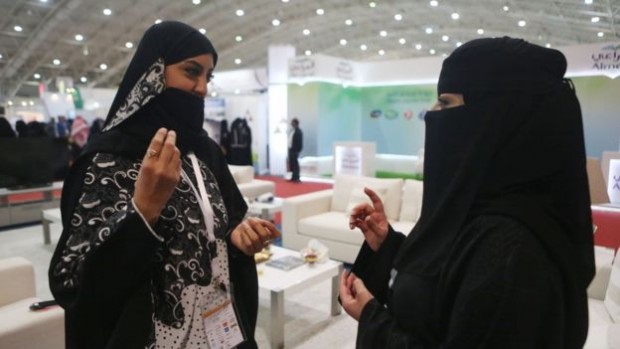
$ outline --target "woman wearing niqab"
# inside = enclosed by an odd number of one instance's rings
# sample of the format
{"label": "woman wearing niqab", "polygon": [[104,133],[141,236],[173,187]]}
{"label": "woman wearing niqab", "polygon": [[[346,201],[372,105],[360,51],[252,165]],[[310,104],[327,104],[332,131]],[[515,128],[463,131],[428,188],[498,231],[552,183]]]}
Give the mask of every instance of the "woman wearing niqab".
{"label": "woman wearing niqab", "polygon": [[587,335],[588,321],[586,289],[594,274],[592,226],[587,179],[581,111],[572,83],[564,78],[567,62],[561,52],[506,37],[470,41],[458,48],[444,61],[438,83],[439,106],[425,116],[426,125],[423,204],[420,218],[408,236],[394,231],[385,220],[381,201],[372,191],[366,190],[374,204],[359,205],[353,212],[350,226],[361,228],[366,239],[350,274],[341,279],[341,297],[345,310],[359,321],[357,348],[582,348]]}
{"label": "woman wearing niqab", "polygon": [[[258,284],[253,254],[257,248],[239,243],[240,237],[255,244],[257,238],[273,237],[278,233],[272,223],[253,218],[244,219],[247,206],[234,181],[219,147],[202,129],[206,84],[217,61],[217,53],[209,40],[195,29],[182,23],[169,21],[155,25],[146,31],[126,72],[111,107],[102,132],[91,137],[64,183],[61,207],[64,230],[52,259],[49,271],[50,287],[55,298],[65,310],[67,348],[207,348],[214,343],[205,319],[212,310],[225,309],[231,306],[244,339],[237,348],[256,348],[254,337],[258,303]],[[178,81],[191,82],[191,89],[178,85]],[[152,183],[163,183],[160,188]],[[152,202],[161,202],[160,208]]]}

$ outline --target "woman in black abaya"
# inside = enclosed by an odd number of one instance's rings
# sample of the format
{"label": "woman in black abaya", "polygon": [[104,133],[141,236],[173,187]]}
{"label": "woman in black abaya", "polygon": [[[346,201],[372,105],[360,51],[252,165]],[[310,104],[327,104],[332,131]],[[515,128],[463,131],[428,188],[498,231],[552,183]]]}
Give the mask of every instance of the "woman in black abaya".
{"label": "woman in black abaya", "polygon": [[438,104],[426,117],[424,197],[421,218],[408,236],[393,231],[386,219],[381,201],[375,193],[365,189],[374,205],[361,204],[354,210],[350,220],[351,228],[359,227],[365,235],[365,242],[350,274],[341,279],[341,300],[346,311],[358,321],[357,348],[581,348],[587,335],[588,319],[586,289],[594,273],[592,227],[586,170],[581,111],[572,83],[563,78],[567,63],[560,51],[544,48],[511,38],[474,40],[458,48],[444,61],[438,85]]}
{"label": "woman in black abaya", "polygon": [[163,22],[150,28],[142,39],[122,81],[102,131],[91,138],[65,181],[61,206],[64,229],[49,268],[50,286],[55,298],[65,310],[67,348],[204,348],[214,344],[215,336],[227,333],[213,332],[207,321],[215,310],[231,310],[233,334],[240,327],[242,339],[230,339],[231,346],[238,343],[240,348],[255,348],[254,334],[258,303],[258,284],[253,255],[280,233],[271,222],[254,218],[244,219],[247,206],[236,185],[218,145],[211,140],[203,129],[203,114],[207,85],[217,60],[217,53],[208,39],[193,28],[178,22]]}

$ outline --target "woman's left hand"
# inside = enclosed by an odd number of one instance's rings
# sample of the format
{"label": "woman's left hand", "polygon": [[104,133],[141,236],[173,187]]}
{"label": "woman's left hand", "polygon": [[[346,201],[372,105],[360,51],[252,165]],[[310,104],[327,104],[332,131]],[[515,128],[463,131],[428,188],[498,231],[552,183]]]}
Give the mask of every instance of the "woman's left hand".
{"label": "woman's left hand", "polygon": [[252,256],[270,244],[272,240],[281,236],[280,232],[272,222],[258,218],[253,217],[249,217],[239,224],[231,233],[231,243],[248,256]]}
{"label": "woman's left hand", "polygon": [[348,314],[356,320],[359,321],[363,309],[369,301],[373,299],[374,297],[365,286],[364,282],[354,274],[345,271],[341,276],[340,281],[340,299],[343,307]]}

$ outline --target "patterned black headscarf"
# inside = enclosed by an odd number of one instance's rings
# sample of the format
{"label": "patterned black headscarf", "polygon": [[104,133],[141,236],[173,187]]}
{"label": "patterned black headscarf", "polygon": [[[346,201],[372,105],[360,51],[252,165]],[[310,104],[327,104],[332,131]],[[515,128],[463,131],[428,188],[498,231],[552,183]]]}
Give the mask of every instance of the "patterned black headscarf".
{"label": "patterned black headscarf", "polygon": [[532,232],[561,270],[565,284],[567,303],[567,317],[571,318],[568,331],[576,336],[575,343],[582,343],[587,327],[587,306],[585,291],[594,274],[592,227],[581,111],[572,83],[563,78],[567,66],[565,58],[559,51],[534,45],[521,40],[504,37],[471,41],[458,48],[444,61],[438,85],[438,93],[462,93],[466,105],[427,113],[426,122],[423,205],[420,219],[405,241],[396,258],[395,268],[433,278],[438,275],[444,266],[454,242],[469,221],[483,214],[505,215],[519,221]]}
{"label": "patterned black headscarf", "polygon": [[165,87],[164,74],[165,66],[177,63],[185,59],[204,54],[212,54],[215,65],[217,61],[217,54],[209,39],[193,28],[180,22],[167,21],[154,25],[146,31],[124,76],[106,119],[102,133],[89,140],[84,153],[105,152],[141,157],[145,152],[151,139],[161,126],[177,131],[177,145],[183,153],[194,150],[200,158],[201,149],[208,140],[207,133],[203,130],[204,112],[204,99],[180,90]]}

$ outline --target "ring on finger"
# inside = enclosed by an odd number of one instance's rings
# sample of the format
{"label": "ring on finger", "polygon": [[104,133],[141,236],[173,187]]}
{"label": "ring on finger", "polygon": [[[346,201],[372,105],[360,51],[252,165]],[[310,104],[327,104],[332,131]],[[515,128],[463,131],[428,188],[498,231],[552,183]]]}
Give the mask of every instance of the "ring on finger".
{"label": "ring on finger", "polygon": [[267,239],[263,241],[263,245],[265,245],[265,246],[270,244],[271,243],[271,239]]}
{"label": "ring on finger", "polygon": [[158,151],[149,148],[147,151],[147,155],[149,158],[154,157],[158,155]]}

